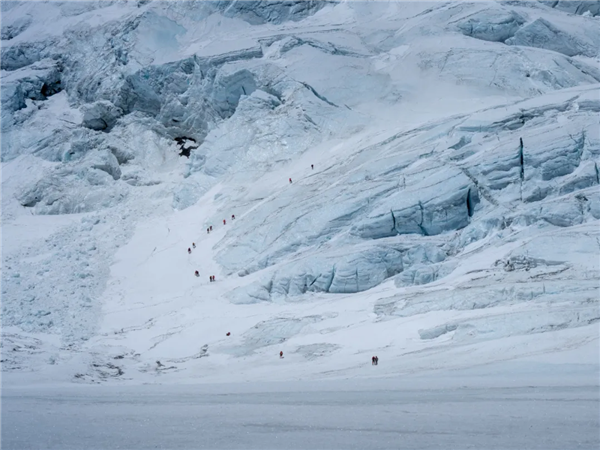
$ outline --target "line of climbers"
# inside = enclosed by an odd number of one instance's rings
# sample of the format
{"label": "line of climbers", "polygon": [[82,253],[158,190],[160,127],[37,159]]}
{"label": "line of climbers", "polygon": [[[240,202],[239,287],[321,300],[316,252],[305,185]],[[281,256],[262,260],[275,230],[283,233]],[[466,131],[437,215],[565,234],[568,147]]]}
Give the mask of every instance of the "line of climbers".
{"label": "line of climbers", "polygon": [[[195,250],[196,246],[197,245],[193,242],[192,244],[192,248],[190,248],[188,248],[188,254],[192,254],[192,249],[193,247]],[[215,282],[216,280],[215,276],[211,275],[210,277],[209,275],[209,281],[211,282]],[[212,225],[207,228],[207,234],[208,234],[213,230],[213,226]],[[200,275],[198,270],[195,270],[194,275],[197,277],[201,276]],[[233,221],[235,219],[235,215],[233,213],[231,217]],[[227,220],[223,219],[223,224],[226,225],[226,221]]]}
{"label": "line of climbers", "polygon": [[[192,254],[192,248],[196,248],[196,245],[193,241],[191,248],[188,248],[188,254]],[[215,276],[211,275],[208,280],[211,282],[215,282],[216,280]],[[210,234],[211,231],[213,231],[213,227],[212,225],[207,228],[207,234]],[[378,361],[378,357],[373,357],[372,361],[375,366]],[[199,278],[200,275],[198,270],[195,270],[194,275]],[[279,356],[283,360],[283,351],[280,351]],[[235,216],[232,213],[231,220],[235,220]],[[232,334],[228,331],[225,336],[229,336]],[[223,225],[226,225],[226,219],[223,219]],[[311,170],[314,170],[314,166],[315,165],[311,164]],[[290,176],[289,181],[290,185],[292,183],[292,179]],[[161,365],[159,361],[156,361],[160,368]]]}
{"label": "line of climbers", "polygon": [[[373,355],[372,360],[372,365],[378,365],[378,357]],[[188,248],[188,254],[192,254],[192,248],[197,248],[194,241],[191,248]],[[211,275],[208,280],[211,282],[215,282],[216,280],[215,276]],[[209,234],[213,229],[212,225],[207,228],[207,234]],[[279,355],[280,359],[284,359],[283,352],[284,351],[280,351]],[[197,269],[194,273],[196,277],[199,277],[200,275]],[[235,215],[232,214],[231,219],[235,221]],[[229,336],[232,334],[228,331],[225,336]],[[223,219],[223,225],[226,225],[226,219]],[[289,177],[289,183],[292,184],[292,179]],[[311,169],[314,169],[314,165],[311,163]],[[158,360],[157,362],[160,368],[161,364]]]}
{"label": "line of climbers", "polygon": [[[378,365],[378,360],[379,360],[378,356],[372,356],[372,365]],[[208,280],[211,282],[215,282],[216,280],[214,275],[210,275]],[[213,229],[212,225],[207,228],[207,234],[209,234]],[[280,351],[279,354],[280,359],[284,359],[283,352],[284,351]],[[199,277],[200,275],[198,270],[195,271],[195,277]],[[232,334],[228,331],[225,335],[229,337]],[[235,215],[232,214],[231,219],[235,221]],[[192,251],[191,248],[188,248],[188,252],[190,255]],[[223,225],[226,225],[226,219],[223,219]],[[192,244],[192,248],[196,248],[194,241]],[[292,178],[289,178],[289,183],[292,184]],[[314,170],[314,166],[315,165],[311,164],[311,169]],[[161,366],[160,362],[158,360],[157,363]],[[522,139],[521,144],[522,146]]]}
{"label": "line of climbers", "polygon": [[[207,228],[207,234],[211,234],[209,233],[213,231],[213,229],[212,225]],[[232,214],[231,219],[234,220],[235,220],[235,215]],[[226,225],[226,219],[223,219],[223,225]]]}
{"label": "line of climbers", "polygon": [[[311,164],[311,170],[314,170],[314,164]],[[289,183],[292,184],[292,179],[290,176],[289,181]]]}
{"label": "line of climbers", "polygon": [[[213,227],[212,225],[207,228],[207,234],[211,234],[209,233],[213,231]],[[210,276],[209,278],[210,282],[216,281],[214,276]],[[188,254],[192,254],[192,249],[188,247]],[[199,273],[196,269],[195,273],[195,277],[199,277]],[[233,213],[231,216],[231,220],[235,220],[235,216]],[[311,164],[311,170],[314,170],[314,164]],[[226,225],[226,219],[223,219],[223,225]],[[196,248],[196,247],[195,243],[192,243],[192,248]],[[290,185],[292,183],[292,179],[290,176],[289,181]]]}

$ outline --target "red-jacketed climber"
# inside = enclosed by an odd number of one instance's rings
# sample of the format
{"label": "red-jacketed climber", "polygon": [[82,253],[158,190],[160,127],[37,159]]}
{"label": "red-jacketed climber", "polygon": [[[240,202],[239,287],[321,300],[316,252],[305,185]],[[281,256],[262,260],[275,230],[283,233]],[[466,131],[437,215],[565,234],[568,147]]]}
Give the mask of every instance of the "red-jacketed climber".
{"label": "red-jacketed climber", "polygon": [[223,219],[223,225],[226,225],[226,221],[227,220]]}

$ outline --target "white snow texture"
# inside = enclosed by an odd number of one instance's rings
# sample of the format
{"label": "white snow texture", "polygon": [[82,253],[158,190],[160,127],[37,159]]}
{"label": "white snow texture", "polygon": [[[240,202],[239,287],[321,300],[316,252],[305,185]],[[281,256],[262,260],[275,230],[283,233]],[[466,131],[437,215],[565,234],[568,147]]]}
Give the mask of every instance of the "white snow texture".
{"label": "white snow texture", "polygon": [[[205,382],[373,377],[441,368],[460,368],[547,353],[557,358],[567,349],[586,348],[584,364],[597,364],[600,266],[600,75],[599,64],[600,20],[598,2],[496,2],[138,1],[2,2],[2,371],[14,383],[41,380],[83,383]],[[381,358],[376,371],[371,370],[371,355]]]}

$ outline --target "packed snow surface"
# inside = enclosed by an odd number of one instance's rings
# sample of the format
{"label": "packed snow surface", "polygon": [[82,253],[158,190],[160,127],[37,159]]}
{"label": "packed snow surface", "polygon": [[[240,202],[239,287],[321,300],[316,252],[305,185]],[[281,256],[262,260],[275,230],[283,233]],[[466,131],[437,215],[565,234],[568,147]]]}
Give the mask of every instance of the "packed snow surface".
{"label": "packed snow surface", "polygon": [[[192,383],[392,377],[440,369],[460,369],[541,355],[549,365],[598,365],[600,250],[600,77],[598,49],[600,30],[597,2],[208,2],[2,2],[2,367],[4,384]],[[574,350],[577,359],[562,358]],[[381,364],[370,366],[375,354]]]}
{"label": "packed snow surface", "polygon": [[405,376],[392,379],[378,379],[322,381],[182,385],[33,387],[4,389],[2,432],[4,449],[42,448],[47,449],[95,449],[124,448],[133,450],[154,448],[179,449],[394,449],[484,448],[492,450],[521,449],[597,449],[599,442],[598,389],[593,380],[598,375],[576,364],[557,370],[556,364],[519,361],[438,374]]}

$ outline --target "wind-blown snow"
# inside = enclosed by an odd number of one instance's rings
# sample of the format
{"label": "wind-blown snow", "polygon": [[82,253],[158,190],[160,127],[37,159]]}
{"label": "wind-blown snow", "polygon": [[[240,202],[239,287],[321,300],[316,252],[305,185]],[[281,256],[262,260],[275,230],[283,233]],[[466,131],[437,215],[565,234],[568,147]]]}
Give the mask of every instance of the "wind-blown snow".
{"label": "wind-blown snow", "polygon": [[96,383],[110,380],[178,382],[370,377],[370,356],[379,355],[378,377],[439,368],[459,368],[582,347],[589,364],[597,364],[600,260],[600,92],[598,8],[585,2],[366,3],[356,2],[6,2],[2,4],[2,199],[3,261],[2,280],[3,370],[23,382],[41,379]]}

